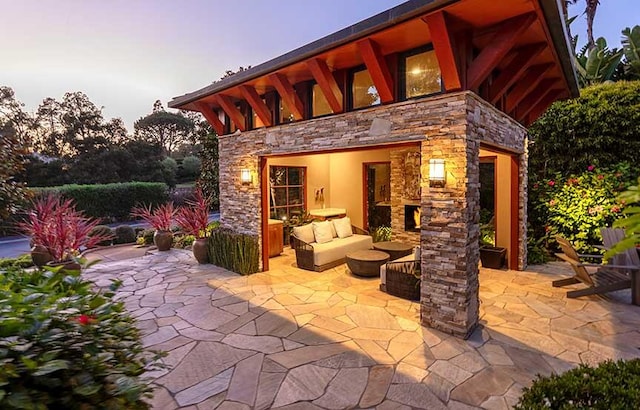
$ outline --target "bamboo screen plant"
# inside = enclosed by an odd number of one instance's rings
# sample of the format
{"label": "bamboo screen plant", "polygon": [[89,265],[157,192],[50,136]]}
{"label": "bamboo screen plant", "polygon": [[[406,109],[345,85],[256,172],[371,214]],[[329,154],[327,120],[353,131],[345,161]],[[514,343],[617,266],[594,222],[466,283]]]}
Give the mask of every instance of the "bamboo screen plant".
{"label": "bamboo screen plant", "polygon": [[258,238],[255,236],[236,233],[228,229],[215,229],[212,233],[209,239],[209,258],[211,263],[240,274],[246,275],[258,272],[259,268],[259,249]]}

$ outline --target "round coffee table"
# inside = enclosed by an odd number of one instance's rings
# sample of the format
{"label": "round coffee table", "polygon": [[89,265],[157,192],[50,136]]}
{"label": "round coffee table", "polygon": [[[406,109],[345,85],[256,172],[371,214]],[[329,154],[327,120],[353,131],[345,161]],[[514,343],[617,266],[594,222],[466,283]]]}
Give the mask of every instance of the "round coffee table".
{"label": "round coffee table", "polygon": [[405,243],[392,241],[384,241],[382,242],[377,242],[373,244],[374,249],[387,253],[392,261],[411,254],[413,251],[413,245]]}
{"label": "round coffee table", "polygon": [[353,274],[366,277],[372,277],[379,276],[380,272],[380,267],[389,260],[389,255],[384,252],[373,250],[361,250],[346,255],[346,261],[347,265]]}

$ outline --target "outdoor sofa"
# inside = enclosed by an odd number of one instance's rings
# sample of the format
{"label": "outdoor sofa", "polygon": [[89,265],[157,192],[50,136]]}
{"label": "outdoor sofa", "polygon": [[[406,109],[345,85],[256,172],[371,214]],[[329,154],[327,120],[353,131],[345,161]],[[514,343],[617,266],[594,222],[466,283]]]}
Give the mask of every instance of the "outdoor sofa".
{"label": "outdoor sofa", "polygon": [[298,227],[294,227],[291,238],[291,243],[296,255],[297,266],[302,269],[320,272],[345,263],[346,255],[355,251],[372,249],[373,245],[372,237],[364,230],[351,224],[349,217],[320,222],[315,222]]}

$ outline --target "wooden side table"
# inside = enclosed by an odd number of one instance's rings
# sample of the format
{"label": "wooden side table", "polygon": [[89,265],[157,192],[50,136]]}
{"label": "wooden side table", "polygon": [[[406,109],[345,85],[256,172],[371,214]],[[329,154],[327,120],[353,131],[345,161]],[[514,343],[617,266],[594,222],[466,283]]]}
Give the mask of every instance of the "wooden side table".
{"label": "wooden side table", "polygon": [[374,249],[389,254],[391,261],[398,259],[405,256],[410,255],[413,251],[413,245],[400,242],[392,241],[384,241],[382,242],[378,242],[373,244]]}
{"label": "wooden side table", "polygon": [[389,255],[384,252],[373,250],[361,250],[346,255],[346,263],[352,273],[358,276],[371,277],[379,276],[380,272],[380,267],[386,263],[389,259]]}

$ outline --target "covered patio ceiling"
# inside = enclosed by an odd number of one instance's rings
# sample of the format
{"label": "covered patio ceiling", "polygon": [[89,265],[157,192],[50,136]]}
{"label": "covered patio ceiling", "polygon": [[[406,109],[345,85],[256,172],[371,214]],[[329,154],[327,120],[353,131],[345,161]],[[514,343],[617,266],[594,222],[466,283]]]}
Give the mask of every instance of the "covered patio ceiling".
{"label": "covered patio ceiling", "polygon": [[369,71],[384,104],[398,101],[389,64],[395,54],[431,43],[438,58],[445,92],[472,90],[501,110],[524,124],[532,122],[555,100],[578,95],[578,89],[563,18],[555,0],[517,0],[506,2],[490,0],[412,0],[264,63],[191,93],[175,98],[169,103],[170,107],[202,112],[219,134],[223,132],[223,125],[216,113],[221,109],[244,132],[242,114],[234,104],[244,99],[267,126],[273,125],[271,111],[260,96],[275,90],[297,120],[305,119],[303,103],[293,87],[299,83],[315,79],[335,114],[344,111],[344,96],[335,73],[365,64]]}

